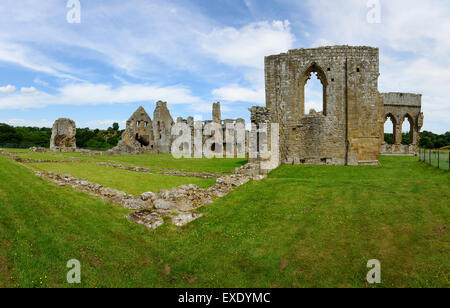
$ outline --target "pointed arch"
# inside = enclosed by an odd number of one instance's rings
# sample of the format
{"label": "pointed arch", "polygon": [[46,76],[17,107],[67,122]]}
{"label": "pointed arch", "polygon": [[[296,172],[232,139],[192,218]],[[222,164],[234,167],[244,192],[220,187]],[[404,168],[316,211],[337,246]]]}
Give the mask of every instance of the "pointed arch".
{"label": "pointed arch", "polygon": [[391,113],[387,113],[384,118],[384,124],[383,129],[385,132],[385,125],[389,118],[392,124],[392,130],[393,136],[392,140],[389,140],[391,139],[386,137],[390,135],[386,135],[386,132],[384,137],[385,138],[384,141],[389,144],[395,144],[395,143],[397,139],[397,132],[396,128],[397,124],[397,120],[395,116]]}
{"label": "pointed arch", "polygon": [[403,135],[403,125],[406,118],[408,121],[410,126],[409,133],[409,143],[407,142],[404,143],[407,144],[414,144],[415,136],[414,130],[415,124],[414,118],[408,113],[406,113],[402,118],[400,123],[402,135]]}
{"label": "pointed arch", "polygon": [[305,71],[302,72],[300,82],[301,89],[303,89],[302,94],[303,92],[301,99],[301,113],[303,116],[306,114],[305,105],[305,86],[307,82],[311,79],[311,75],[316,72],[317,76],[317,77],[320,81],[322,85],[323,91],[323,115],[327,115],[326,104],[326,100],[327,86],[328,84],[326,75],[324,71],[316,62],[312,62]]}

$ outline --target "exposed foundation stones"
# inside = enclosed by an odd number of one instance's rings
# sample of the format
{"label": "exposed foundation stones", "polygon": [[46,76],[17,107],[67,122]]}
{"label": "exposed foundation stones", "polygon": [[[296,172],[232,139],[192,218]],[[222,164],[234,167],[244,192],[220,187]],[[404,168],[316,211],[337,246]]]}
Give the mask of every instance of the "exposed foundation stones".
{"label": "exposed foundation stones", "polygon": [[236,169],[233,174],[219,177],[214,185],[208,189],[204,189],[192,184],[180,186],[169,190],[161,190],[157,193],[150,192],[146,192],[138,197],[113,189],[81,179],[77,179],[71,175],[61,175],[50,172],[36,172],[36,175],[53,182],[59,186],[63,187],[69,185],[78,190],[86,192],[90,194],[132,210],[137,210],[137,212],[126,215],[129,219],[137,223],[153,229],[161,226],[164,222],[163,217],[168,217],[175,226],[182,226],[202,216],[202,214],[195,212],[199,207],[213,203],[216,199],[224,196],[233,189],[242,185],[251,180],[260,180],[266,177],[258,174],[257,164],[249,164]]}

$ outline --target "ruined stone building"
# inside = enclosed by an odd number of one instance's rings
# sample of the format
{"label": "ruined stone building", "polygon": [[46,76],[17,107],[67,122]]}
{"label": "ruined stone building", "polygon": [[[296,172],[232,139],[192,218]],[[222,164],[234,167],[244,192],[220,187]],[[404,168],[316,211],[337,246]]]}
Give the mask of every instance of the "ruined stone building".
{"label": "ruined stone building", "polygon": [[50,150],[57,152],[72,152],[76,150],[76,125],[74,121],[66,118],[60,118],[55,121],[52,128],[52,133],[50,141]]}
{"label": "ruined stone building", "polygon": [[[106,152],[106,154],[130,154],[153,153],[171,153],[172,144],[176,136],[172,135],[172,128],[175,124],[166,103],[167,102],[157,101],[153,116],[153,121],[142,106],[130,117],[126,124],[126,128],[121,139],[116,147]],[[223,136],[225,136],[226,123],[239,124],[245,127],[245,119],[231,119],[221,120],[220,102],[213,103],[212,120],[202,121],[200,127],[203,142],[212,136],[203,134],[203,130],[206,124],[213,122],[221,125]],[[195,150],[193,141],[195,130],[193,117],[183,118],[178,116],[177,123],[185,123],[190,127],[192,135],[192,154]],[[235,141],[235,149],[238,150],[237,138]],[[226,144],[224,139],[223,149],[226,150]],[[214,151],[216,146],[214,143],[211,150]]]}
{"label": "ruined stone building", "polygon": [[[379,49],[370,47],[335,46],[309,49],[298,49],[265,58],[266,107],[253,107],[249,109],[252,123],[258,126],[264,123],[279,123],[279,164],[320,164],[343,165],[377,165],[379,153],[415,153],[423,120],[421,112],[421,96],[412,94],[378,93],[379,63]],[[305,85],[314,73],[319,79],[323,88],[323,111],[305,110]],[[396,125],[396,146],[390,147],[384,144],[384,124],[387,117],[394,117]],[[413,145],[407,149],[400,145],[401,125],[406,116],[412,123]]]}
{"label": "ruined stone building", "polygon": [[[421,111],[421,94],[399,93],[383,93],[384,111],[383,113],[384,121],[391,120],[393,127],[394,141],[393,145],[388,144],[383,141],[381,147],[380,154],[399,154],[406,155],[410,154],[417,155],[419,148],[420,132],[423,125],[423,121],[424,117]],[[410,125],[410,139],[411,143],[408,145],[402,143],[402,125],[408,121]],[[381,136],[384,136],[384,124],[382,127]]]}
{"label": "ruined stone building", "polygon": [[107,154],[111,153],[115,153],[119,154],[124,153],[134,154],[154,152],[155,142],[152,120],[143,107],[139,107],[128,120],[126,123],[126,128],[122,135],[122,138],[114,149],[107,152]]}

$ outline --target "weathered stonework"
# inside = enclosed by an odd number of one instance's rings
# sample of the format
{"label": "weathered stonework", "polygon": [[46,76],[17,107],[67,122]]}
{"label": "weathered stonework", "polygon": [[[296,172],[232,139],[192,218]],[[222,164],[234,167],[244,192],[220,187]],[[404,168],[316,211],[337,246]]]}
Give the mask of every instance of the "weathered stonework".
{"label": "weathered stonework", "polygon": [[61,118],[56,120],[54,124],[52,129],[52,133],[50,143],[50,150],[57,152],[72,152],[76,150],[76,126],[74,121],[66,118]]}
{"label": "weathered stonework", "polygon": [[[252,123],[258,126],[262,123],[279,123],[279,164],[370,165],[378,165],[378,156],[384,137],[381,130],[385,120],[383,97],[378,90],[379,64],[379,49],[370,47],[334,46],[309,49],[298,49],[265,58],[266,108],[254,107],[250,109]],[[305,85],[312,73],[316,73],[323,86],[323,112],[305,111]]]}
{"label": "weathered stonework", "polygon": [[157,153],[170,153],[171,149],[172,140],[171,131],[174,122],[167,107],[167,102],[157,101],[154,113],[154,122],[153,127],[155,139],[155,148],[157,149]]}
{"label": "weathered stonework", "polygon": [[[108,155],[115,154],[130,154],[153,153],[171,153],[172,144],[176,136],[172,135],[172,130],[174,123],[166,102],[158,101],[155,107],[153,121],[142,106],[138,109],[129,119],[121,140],[115,148],[104,153]],[[245,119],[231,119],[221,120],[220,106],[220,102],[213,103],[212,120],[203,121],[200,126],[203,142],[212,136],[203,135],[203,130],[206,124],[213,122],[221,125],[223,136],[225,140],[225,130],[228,123],[245,127]],[[177,123],[185,123],[191,128],[192,136],[191,143],[193,147],[192,152],[195,153],[194,142],[194,117],[184,119],[178,116]],[[235,154],[238,150],[237,136],[235,136]],[[224,139],[223,149],[226,150],[226,143]]]}
{"label": "weathered stonework", "polygon": [[154,148],[155,144],[153,130],[153,124],[150,117],[141,105],[128,120],[126,124],[126,128],[121,139],[116,147],[106,152],[106,154],[130,154],[151,153],[155,151]]}
{"label": "weathered stonework", "polygon": [[218,103],[213,103],[213,109],[212,114],[213,118],[213,122],[221,124],[221,115],[220,102],[216,102]]}
{"label": "weathered stonework", "polygon": [[[394,144],[386,144],[383,139],[380,146],[381,148],[380,153],[386,155],[417,155],[419,150],[420,131],[423,125],[423,121],[424,117],[421,111],[421,94],[401,93],[383,93],[383,113],[382,124],[380,128],[381,132],[381,136],[384,136],[384,123],[389,119],[393,122]],[[409,121],[410,127],[411,144],[407,145],[402,144],[402,126],[406,121]]]}

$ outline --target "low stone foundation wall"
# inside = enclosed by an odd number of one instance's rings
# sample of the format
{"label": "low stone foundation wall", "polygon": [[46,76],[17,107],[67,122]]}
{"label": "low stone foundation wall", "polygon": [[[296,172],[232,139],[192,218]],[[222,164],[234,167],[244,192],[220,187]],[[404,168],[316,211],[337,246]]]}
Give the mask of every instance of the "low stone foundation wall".
{"label": "low stone foundation wall", "polygon": [[155,229],[162,225],[164,221],[163,217],[169,217],[173,225],[182,226],[202,216],[202,214],[195,212],[199,207],[213,203],[215,200],[228,194],[231,190],[244,184],[251,180],[263,180],[265,176],[259,175],[255,164],[247,164],[235,170],[233,174],[219,177],[216,181],[215,185],[207,189],[204,189],[192,184],[180,186],[169,190],[161,190],[157,193],[147,192],[138,197],[94,183],[82,179],[78,179],[70,175],[60,175],[49,172],[36,172],[37,175],[56,184],[61,187],[69,185],[78,190],[86,192],[102,199],[107,200],[131,210],[138,210],[126,216],[129,219],[148,228]]}
{"label": "low stone foundation wall", "polygon": [[397,144],[394,145],[390,144],[382,144],[381,147],[380,151],[380,155],[400,155],[413,156],[417,156],[418,154],[418,149],[417,145],[413,145],[413,144],[409,145]]}

